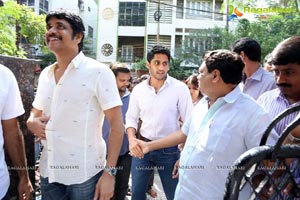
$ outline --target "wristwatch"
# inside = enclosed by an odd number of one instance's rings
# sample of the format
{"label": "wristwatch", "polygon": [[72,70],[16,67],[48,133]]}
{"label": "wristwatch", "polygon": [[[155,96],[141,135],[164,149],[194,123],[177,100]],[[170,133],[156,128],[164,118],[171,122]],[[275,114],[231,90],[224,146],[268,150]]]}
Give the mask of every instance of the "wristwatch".
{"label": "wristwatch", "polygon": [[104,168],[104,171],[108,173],[110,175],[114,177],[116,176],[117,170],[116,168],[112,167],[108,167]]}

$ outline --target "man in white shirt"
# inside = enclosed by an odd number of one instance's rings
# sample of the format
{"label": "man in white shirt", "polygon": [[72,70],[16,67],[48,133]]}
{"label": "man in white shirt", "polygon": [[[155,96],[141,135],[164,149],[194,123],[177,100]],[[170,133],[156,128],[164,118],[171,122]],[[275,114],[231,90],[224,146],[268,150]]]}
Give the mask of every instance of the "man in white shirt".
{"label": "man in white shirt", "polygon": [[[68,198],[73,200],[94,199],[108,200],[113,196],[114,188],[114,176],[116,172],[115,166],[117,161],[122,143],[124,131],[121,109],[122,103],[118,91],[114,75],[109,68],[93,59],[86,57],[82,52],[84,33],[84,27],[81,17],[63,9],[49,12],[46,17],[47,29],[45,40],[47,47],[55,54],[57,62],[44,69],[40,76],[36,95],[31,114],[27,122],[28,128],[33,132],[35,136],[40,138],[44,147],[40,160],[41,186],[42,198],[55,200]],[[107,153],[105,143],[102,137],[102,128],[104,113],[110,124],[111,130]]]}
{"label": "man in white shirt", "polygon": [[249,149],[258,145],[262,135],[270,122],[268,114],[250,97],[242,93],[238,85],[242,78],[242,71],[245,66],[238,54],[225,50],[216,50],[206,54],[203,62],[199,69],[198,79],[201,92],[205,95],[195,107],[191,115],[183,125],[182,129],[175,132],[163,139],[147,143],[136,140],[140,145],[141,149],[137,148],[131,153],[138,157],[143,157],[143,154],[153,150],[175,145],[185,142],[184,148],[181,154],[179,168],[179,180],[174,199],[180,200],[183,199],[222,199],[226,180],[228,173],[236,159],[243,153]]}
{"label": "man in white shirt", "polygon": [[24,199],[31,200],[31,193],[33,190],[26,167],[26,162],[25,149],[24,145],[23,136],[19,127],[18,121],[17,117],[24,114],[24,110],[17,82],[13,74],[9,69],[4,66],[0,64],[0,115],[1,119],[0,128],[0,199],[5,200],[9,200],[8,190],[10,181],[9,174],[5,160],[4,147],[17,170],[19,178],[18,191],[19,195],[19,199]]}
{"label": "man in white shirt", "polygon": [[[129,143],[129,149],[132,153],[133,151],[140,148],[135,140],[139,119],[141,119],[140,138],[145,141],[157,140],[166,137],[171,133],[179,129],[179,119],[185,121],[189,115],[193,107],[190,93],[187,87],[184,83],[173,78],[168,75],[170,60],[170,51],[165,47],[157,45],[153,47],[151,51],[147,55],[147,61],[146,65],[150,72],[150,76],[146,80],[135,86],[132,92],[126,117],[126,131],[128,135]],[[132,173],[132,200],[141,200],[146,199],[148,181],[154,167],[157,167],[167,199],[173,199],[175,190],[178,180],[172,178],[172,172],[175,163],[178,159],[180,155],[176,144],[171,147],[147,153],[143,159],[133,158],[131,171]]]}

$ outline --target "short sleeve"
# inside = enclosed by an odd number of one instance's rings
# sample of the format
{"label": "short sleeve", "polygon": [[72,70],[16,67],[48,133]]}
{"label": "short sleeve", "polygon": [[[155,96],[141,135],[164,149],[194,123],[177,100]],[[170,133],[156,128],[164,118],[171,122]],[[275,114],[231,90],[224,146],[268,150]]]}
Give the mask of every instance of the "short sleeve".
{"label": "short sleeve", "polygon": [[3,107],[1,115],[1,119],[4,120],[12,119],[21,115],[24,113],[24,110],[22,102],[18,85],[15,77],[11,71],[7,69],[6,76],[0,78],[3,78],[1,82],[4,80],[4,83],[1,84],[2,89],[1,93],[1,103]]}
{"label": "short sleeve", "polygon": [[117,88],[115,77],[112,71],[108,68],[103,67],[101,74],[98,78],[97,84],[96,87],[96,92],[98,100],[103,110],[107,110],[114,107],[123,105]]}

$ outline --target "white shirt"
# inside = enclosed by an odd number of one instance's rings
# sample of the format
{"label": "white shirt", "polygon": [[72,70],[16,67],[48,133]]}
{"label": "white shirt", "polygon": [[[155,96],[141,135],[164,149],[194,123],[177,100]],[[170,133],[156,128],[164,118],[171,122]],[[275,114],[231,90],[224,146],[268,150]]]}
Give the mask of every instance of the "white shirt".
{"label": "white shirt", "polygon": [[263,133],[271,121],[267,113],[250,97],[242,93],[238,86],[235,89],[224,97],[220,98],[208,110],[208,102],[206,97],[202,98],[193,111],[191,116],[182,127],[183,132],[187,135],[187,140],[184,148],[181,154],[179,170],[179,182],[176,189],[175,198],[179,200],[184,199],[214,199],[218,200],[223,199],[225,184],[228,173],[234,162],[241,154],[253,147],[258,146]]}
{"label": "white shirt", "polygon": [[182,82],[179,81],[174,78],[167,76],[167,78],[163,85],[156,94],[154,87],[149,85],[149,78],[134,87],[130,99],[129,106],[128,110],[126,114],[126,129],[130,127],[137,129],[139,119],[140,117],[142,121],[142,125],[140,131],[142,136],[152,140],[163,138],[172,133],[180,128],[179,123],[179,119],[181,116],[182,121],[185,121],[191,112],[193,107],[190,93],[187,86]]}
{"label": "white shirt", "polygon": [[[24,110],[17,82],[15,77],[9,69],[4,66],[0,64],[0,114],[1,120],[7,120],[18,117],[24,113]],[[6,165],[3,146],[4,144],[3,134],[2,123],[0,123],[0,199],[2,199],[7,192],[10,183],[8,170]]]}
{"label": "white shirt", "polygon": [[46,136],[47,140],[42,141],[44,148],[41,156],[40,165],[41,176],[49,178],[49,182],[58,182],[66,185],[80,183],[84,182],[102,170],[105,165],[106,148],[105,143],[102,137],[102,127],[104,116],[103,111],[122,104],[116,84],[114,75],[108,67],[94,60],[84,56],[81,51],[71,62],[57,84],[55,83],[54,70],[56,64],[50,66],[44,69],[40,76],[36,97],[33,103],[33,107],[39,110],[42,110],[44,115],[50,115],[50,119],[46,126]]}

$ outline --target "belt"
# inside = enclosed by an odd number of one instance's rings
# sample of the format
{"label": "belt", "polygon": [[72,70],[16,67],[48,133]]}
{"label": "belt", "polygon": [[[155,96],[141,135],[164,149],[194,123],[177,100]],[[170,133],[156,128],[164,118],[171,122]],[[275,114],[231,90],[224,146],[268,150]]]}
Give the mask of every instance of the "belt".
{"label": "belt", "polygon": [[153,141],[149,139],[144,137],[143,136],[139,134],[138,136],[138,140],[139,139],[146,142],[150,142]]}

